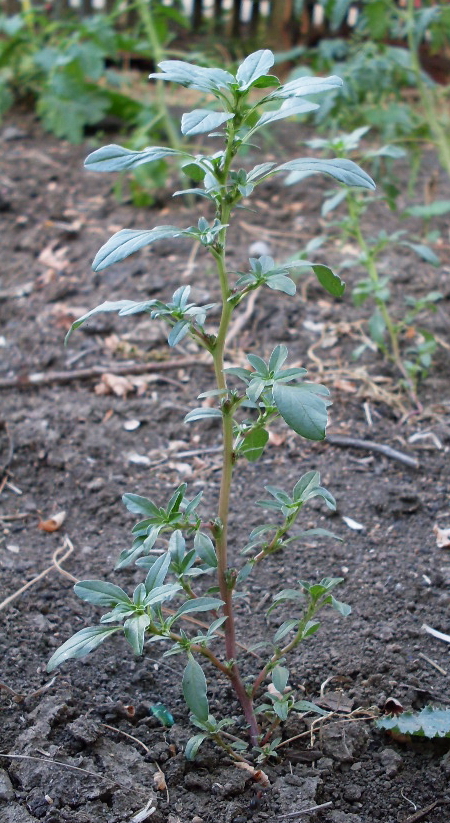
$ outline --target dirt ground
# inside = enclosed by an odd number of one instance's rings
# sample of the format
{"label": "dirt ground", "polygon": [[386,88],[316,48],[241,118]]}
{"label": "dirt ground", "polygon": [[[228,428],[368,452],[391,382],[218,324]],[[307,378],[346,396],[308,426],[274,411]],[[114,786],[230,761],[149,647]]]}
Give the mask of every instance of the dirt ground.
{"label": "dirt ground", "polygon": [[[43,134],[34,119],[16,112],[2,128],[0,183],[1,234],[0,341],[1,414],[0,418],[2,611],[0,752],[0,808],[1,823],[118,823],[148,819],[155,823],[237,823],[279,820],[336,823],[448,822],[450,814],[450,762],[447,745],[397,743],[376,730],[370,718],[345,722],[345,714],[362,706],[367,716],[393,696],[406,707],[450,706],[448,645],[423,631],[423,623],[445,632],[449,629],[450,555],[437,546],[433,526],[450,527],[449,489],[450,403],[448,349],[440,345],[430,375],[420,388],[421,412],[410,415],[407,401],[398,394],[394,372],[370,349],[357,363],[352,358],[369,307],[354,309],[349,290],[341,301],[327,296],[311,277],[301,279],[295,299],[265,290],[230,344],[229,363],[241,364],[238,348],[266,355],[281,341],[289,346],[291,363],[300,363],[333,391],[328,442],[311,444],[275,425],[271,444],[258,464],[239,463],[233,497],[232,548],[239,565],[239,548],[262,514],[252,501],[263,498],[265,483],[291,487],[303,472],[316,468],[339,504],[335,515],[321,504],[307,506],[300,528],[322,526],[342,536],[343,542],[316,539],[272,558],[250,579],[238,609],[242,644],[271,636],[279,616],[264,617],[273,593],[301,578],[345,577],[338,596],[353,607],[347,620],[332,612],[324,614],[322,629],[293,654],[288,664],[296,694],[338,710],[339,716],[311,735],[303,718],[289,719],[282,738],[301,736],[284,748],[284,759],[264,766],[271,786],[264,790],[210,745],[203,747],[195,764],[184,761],[183,746],[192,733],[181,691],[181,657],[161,658],[163,649],[153,643],[142,658],[134,658],[122,637],[114,638],[82,661],[69,661],[51,678],[45,668],[51,653],[75,631],[98,620],[97,610],[82,603],[72,593],[72,582],[53,562],[74,546],[60,566],[74,578],[107,578],[130,590],[142,577],[134,566],[117,573],[112,570],[120,551],[129,546],[133,518],[120,503],[123,492],[135,492],[164,502],[173,488],[185,480],[193,493],[204,490],[202,509],[209,517],[218,495],[218,429],[204,424],[183,425],[183,416],[210,385],[211,371],[190,343],[168,350],[161,327],[141,319],[99,315],[63,348],[64,335],[74,318],[106,299],[169,297],[178,285],[192,282],[196,301],[213,302],[217,293],[208,258],[185,243],[162,242],[96,275],[89,265],[100,245],[118,228],[174,224],[188,227],[202,214],[203,202],[190,207],[167,197],[156,210],[138,210],[115,199],[113,176],[83,172],[81,163],[93,144],[74,147]],[[257,242],[282,261],[324,230],[319,207],[330,182],[314,178],[288,190],[279,179],[258,189],[252,210],[238,213],[231,229],[230,267],[242,271]],[[423,320],[445,343],[449,341],[450,253],[448,225],[443,217],[432,226],[440,230],[440,268],[419,262],[409,249],[390,250],[381,263],[392,278],[395,311],[402,312],[404,295],[439,289],[444,296],[437,314]],[[418,221],[406,222],[378,202],[367,217],[367,231],[421,228]],[[416,469],[369,448],[360,450],[333,442],[333,435],[357,437],[395,448],[417,461]],[[286,159],[303,154],[295,126],[264,146],[258,163],[275,154]],[[209,694],[213,714],[238,714],[229,687],[213,674]],[[315,259],[336,267],[344,252],[332,240],[316,252]],[[416,199],[438,163],[432,150],[426,148]],[[162,701],[176,719],[170,730],[161,725],[149,707]],[[38,528],[38,522],[65,510],[64,525],[52,533]],[[396,169],[406,192],[409,164],[404,160]],[[437,196],[450,199],[450,187],[441,173]],[[129,373],[119,381],[105,375],[117,374],[118,366]],[[349,286],[361,272],[349,270]],[[140,364],[143,373],[135,374],[129,364]],[[17,590],[40,575],[25,591]]]}

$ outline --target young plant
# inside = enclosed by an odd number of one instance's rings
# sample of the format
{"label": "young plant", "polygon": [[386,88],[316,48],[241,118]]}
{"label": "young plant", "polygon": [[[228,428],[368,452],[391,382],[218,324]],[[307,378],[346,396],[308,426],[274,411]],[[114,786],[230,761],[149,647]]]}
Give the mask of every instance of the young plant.
{"label": "young plant", "polygon": [[[253,530],[243,551],[246,559],[240,569],[236,569],[229,554],[230,500],[234,474],[242,459],[258,460],[268,442],[268,426],[279,417],[300,436],[312,440],[324,440],[329,400],[327,387],[306,381],[306,369],[286,366],[288,350],[277,344],[267,360],[256,354],[248,354],[249,368],[224,368],[225,343],[233,313],[251,292],[264,286],[291,296],[297,289],[290,275],[292,268],[312,269],[326,290],[337,297],[343,294],[344,284],[327,266],[303,261],[278,266],[269,256],[251,259],[247,273],[232,272],[227,261],[227,234],[234,209],[261,183],[276,174],[302,170],[304,178],[322,172],[347,185],[374,188],[373,180],[351,160],[300,158],[282,163],[262,162],[249,171],[234,165],[235,158],[263,127],[317,106],[303,98],[341,86],[339,77],[301,78],[283,85],[269,73],[275,59],[268,49],[248,55],[234,75],[222,69],[201,68],[181,61],[163,61],[153,79],[172,82],[214,97],[221,107],[197,109],[182,116],[182,131],[184,135],[212,134],[221,138],[222,148],[207,155],[155,146],[136,152],[114,144],[100,149],[87,157],[86,168],[96,171],[123,171],[170,156],[181,159],[186,176],[203,184],[192,191],[206,200],[213,214],[186,229],[167,224],[146,230],[121,229],[108,240],[95,257],[93,268],[98,271],[163,238],[195,238],[209,253],[215,265],[220,293],[220,321],[215,331],[206,325],[211,305],[199,306],[189,301],[190,286],[178,287],[169,303],[160,300],[104,302],[73,323],[73,330],[99,311],[116,311],[122,316],[144,312],[167,323],[169,346],[188,336],[211,355],[215,376],[213,388],[201,396],[215,399],[215,406],[193,408],[184,419],[188,423],[217,418],[222,426],[222,467],[218,508],[207,517],[198,515],[202,492],[188,499],[186,484],[179,485],[165,506],[139,494],[124,494],[126,508],[142,518],[133,529],[134,544],[119,557],[118,569],[135,562],[146,574],[131,596],[114,584],[90,579],[76,584],[75,591],[82,600],[108,609],[98,626],[82,629],[57,650],[48,664],[49,671],[69,658],[82,658],[115,632],[122,632],[136,654],[142,654],[146,640],[170,644],[165,654],[186,654],[187,662],[182,681],[183,693],[199,733],[188,745],[188,756],[193,756],[203,739],[210,737],[228,750],[227,718],[217,720],[210,714],[205,674],[199,660],[212,665],[231,685],[243,711],[251,744],[256,747],[269,740],[254,709],[261,685],[270,676],[281,684],[279,666],[287,655],[320,627],[316,615],[329,605],[344,616],[351,610],[334,598],[333,589],[342,579],[325,577],[317,584],[299,580],[296,588],[280,590],[270,608],[293,608],[276,632],[266,662],[247,680],[243,680],[241,646],[237,641],[234,599],[240,586],[266,557],[290,548],[295,536],[289,536],[306,502],[319,496],[331,510],[336,507],[333,496],[321,486],[319,472],[310,471],[299,479],[290,493],[272,485],[267,487],[270,498],[260,504],[275,514],[278,521],[265,523]],[[208,627],[192,636],[183,625],[185,616],[204,612]],[[168,546],[154,556],[160,535],[169,535]],[[326,530],[316,529],[298,534],[330,536]],[[163,604],[174,598],[176,602],[169,613]]]}
{"label": "young plant", "polygon": [[[345,207],[345,213],[330,223],[330,228],[337,228],[342,244],[348,241],[356,243],[360,254],[342,262],[340,270],[357,266],[366,269],[367,276],[356,283],[352,290],[354,304],[359,306],[367,301],[372,303],[374,310],[368,321],[369,336],[382,355],[394,364],[400,375],[411,401],[418,407],[417,388],[418,381],[427,375],[437,344],[432,331],[415,327],[417,318],[427,312],[436,311],[436,302],[442,298],[442,294],[436,291],[430,292],[419,299],[405,296],[406,307],[402,317],[394,319],[390,307],[390,276],[380,273],[380,258],[388,247],[401,246],[411,249],[422,260],[433,265],[439,265],[439,258],[423,241],[415,242],[409,239],[405,230],[398,230],[389,234],[382,229],[377,236],[367,236],[364,226],[363,218],[369,206],[378,199],[387,202],[391,209],[395,209],[398,190],[395,185],[391,166],[392,160],[404,156],[405,150],[388,144],[376,149],[361,150],[360,141],[369,129],[363,126],[348,134],[341,134],[331,139],[317,138],[306,142],[309,147],[345,157],[356,151],[364,163],[376,165],[384,193],[379,195],[342,186],[327,193],[322,208],[322,217],[327,217],[340,207]],[[300,178],[298,173],[292,172],[286,179],[287,184],[297,183]],[[359,357],[366,348],[366,342],[355,350],[354,357]],[[382,162],[389,164],[383,176],[380,167]]]}

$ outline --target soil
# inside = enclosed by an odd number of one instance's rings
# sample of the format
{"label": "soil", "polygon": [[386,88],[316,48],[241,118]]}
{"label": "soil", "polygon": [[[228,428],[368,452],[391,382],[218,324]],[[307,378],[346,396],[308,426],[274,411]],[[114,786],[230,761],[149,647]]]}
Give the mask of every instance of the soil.
{"label": "soil", "polygon": [[[183,748],[192,731],[180,686],[181,656],[162,657],[164,648],[152,643],[140,659],[116,636],[84,660],[67,662],[54,677],[46,673],[47,658],[75,631],[98,620],[99,612],[76,599],[71,582],[54,564],[55,552],[74,546],[61,568],[77,579],[107,578],[130,590],[142,577],[134,566],[115,573],[112,568],[121,550],[129,546],[133,518],[120,503],[123,492],[134,492],[164,503],[175,486],[185,481],[193,494],[203,490],[202,511],[207,518],[217,503],[220,456],[214,451],[220,435],[214,424],[183,425],[184,414],[211,385],[211,372],[192,343],[168,349],[161,326],[136,318],[99,314],[63,347],[64,335],[74,318],[107,299],[170,298],[176,286],[192,282],[194,300],[213,303],[218,292],[207,256],[184,243],[162,242],[96,275],[88,265],[101,244],[118,228],[163,224],[192,225],[202,212],[203,202],[190,207],[162,195],[158,209],[140,210],[116,198],[112,176],[83,172],[81,163],[93,144],[74,147],[46,135],[29,115],[14,113],[1,132],[1,381],[1,518],[2,618],[1,735],[0,820],[9,823],[118,823],[148,819],[155,823],[256,823],[271,819],[345,823],[447,822],[450,814],[450,759],[445,741],[398,742],[384,736],[370,718],[391,696],[415,710],[429,704],[450,708],[448,644],[423,631],[423,623],[447,632],[450,601],[449,551],[437,547],[433,526],[450,527],[449,477],[450,405],[448,354],[450,245],[446,218],[437,219],[439,268],[420,262],[407,247],[389,248],[381,265],[391,279],[393,312],[402,315],[405,295],[418,296],[437,288],[444,295],[437,314],[422,319],[441,339],[430,373],[419,389],[421,410],[412,409],[392,368],[369,348],[358,362],[351,358],[371,309],[353,307],[349,289],[341,301],[327,296],[311,277],[301,279],[295,299],[265,289],[229,345],[229,363],[242,365],[242,350],[267,355],[278,342],[289,344],[290,362],[300,363],[333,391],[329,432],[387,445],[419,461],[416,469],[369,448],[361,450],[332,442],[310,443],[274,425],[271,442],[258,464],[238,463],[233,497],[231,562],[242,563],[238,550],[262,515],[253,501],[262,497],[267,482],[290,489],[303,472],[315,469],[338,501],[335,515],[314,502],[306,508],[300,528],[319,526],[333,530],[344,542],[312,537],[271,558],[248,579],[238,609],[240,643],[269,639],[281,619],[277,611],[265,618],[273,593],[298,581],[343,576],[338,596],[353,608],[346,620],[333,611],[324,613],[322,628],[289,658],[290,681],[299,699],[318,700],[338,713],[308,733],[311,718],[293,717],[282,727],[283,758],[263,766],[271,785],[265,788],[208,743],[193,764],[184,759]],[[269,251],[281,261],[324,231],[319,209],[330,182],[312,177],[305,185],[287,189],[279,179],[259,188],[251,210],[238,213],[231,228],[230,267],[243,271],[248,257]],[[404,160],[396,166],[402,192],[397,215],[380,202],[371,207],[365,223],[368,233],[399,228],[420,233],[420,222],[399,217],[405,206],[409,167]],[[258,161],[302,155],[298,129],[281,129],[273,142],[264,145]],[[213,714],[240,716],[228,684],[211,672],[209,698]],[[421,203],[423,184],[438,175],[438,199],[450,199],[450,190],[432,149],[426,148],[416,192]],[[335,266],[354,250],[329,240],[315,253],[315,259]],[[75,371],[98,368],[107,376],[121,365],[129,375],[72,379]],[[175,725],[166,729],[150,711],[159,701],[173,714]],[[65,510],[64,524],[52,533],[37,526]],[[350,287],[363,274],[353,267],[346,272]],[[243,654],[248,672],[259,660]],[[133,374],[129,364],[141,364],[144,373]]]}

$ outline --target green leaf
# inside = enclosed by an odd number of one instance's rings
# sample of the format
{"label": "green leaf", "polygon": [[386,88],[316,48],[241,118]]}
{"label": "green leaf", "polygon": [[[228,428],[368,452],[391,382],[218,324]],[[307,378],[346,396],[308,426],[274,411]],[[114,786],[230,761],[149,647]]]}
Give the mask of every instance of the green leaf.
{"label": "green leaf", "polygon": [[280,414],[288,425],[297,433],[307,439],[316,441],[324,439],[328,417],[326,404],[322,396],[311,389],[311,384],[304,384],[292,386],[277,382],[273,388],[273,394],[274,402]]}
{"label": "green leaf", "polygon": [[145,613],[142,614],[134,615],[125,621],[124,626],[124,633],[126,638],[136,655],[142,655],[144,643],[146,629],[150,623],[150,617]]}
{"label": "green leaf", "polygon": [[418,244],[406,241],[402,241],[401,245],[411,248],[419,257],[421,259],[429,263],[434,266],[440,266],[440,260],[436,254],[427,246],[424,244]]}
{"label": "green leaf", "polygon": [[187,601],[178,609],[174,618],[175,619],[185,614],[199,612],[203,612],[213,610],[218,610],[225,602],[217,598],[207,597],[199,597]]}
{"label": "green leaf", "polygon": [[377,719],[375,724],[378,728],[399,734],[430,738],[450,738],[450,709],[446,708],[444,709],[427,706],[419,712],[414,712],[408,711],[401,714],[397,717],[388,716]]}
{"label": "green leaf", "polygon": [[289,670],[285,667],[278,665],[273,669],[272,674],[272,681],[275,688],[282,695],[288,683],[289,675]]}
{"label": "green leaf", "polygon": [[159,62],[158,67],[162,71],[159,73],[151,73],[148,78],[160,79],[172,82],[176,82],[183,86],[205,92],[210,92],[214,93],[223,88],[228,88],[235,85],[235,78],[228,72],[224,70],[215,68],[209,69],[197,66],[183,61],[173,60]]}
{"label": "green leaf", "polygon": [[386,324],[383,315],[377,308],[370,318],[368,322],[370,336],[378,345],[382,345],[384,341],[386,329]]}
{"label": "green leaf", "polygon": [[181,133],[188,136],[210,132],[220,127],[223,123],[235,117],[233,113],[225,112],[219,112],[203,109],[196,109],[188,113],[183,114],[181,122]]}
{"label": "green leaf", "polygon": [[193,657],[189,655],[188,662],[183,674],[182,683],[183,694],[186,702],[193,715],[201,721],[207,722],[209,714],[209,706],[207,698],[207,685],[205,676],[201,667]]}
{"label": "green leaf", "polygon": [[341,297],[345,290],[345,282],[327,266],[320,264],[312,264],[311,266],[319,282],[326,290],[330,294],[336,297]]}
{"label": "green leaf", "polygon": [[222,412],[218,409],[203,407],[198,408],[194,409],[185,416],[184,421],[185,423],[197,421],[203,419],[222,418]]}
{"label": "green leaf", "polygon": [[215,548],[213,543],[209,536],[201,532],[196,532],[194,539],[194,548],[199,558],[210,568],[217,568],[217,558]]}
{"label": "green leaf", "polygon": [[260,78],[267,75],[274,63],[274,55],[269,49],[263,49],[248,55],[238,68],[236,76],[241,91],[247,90]]}
{"label": "green leaf", "polygon": [[241,444],[239,448],[239,453],[243,455],[248,460],[251,462],[257,461],[262,454],[269,438],[268,432],[265,429],[259,428],[250,431]]}
{"label": "green leaf", "polygon": [[403,216],[407,216],[423,218],[425,221],[435,217],[441,216],[450,212],[450,200],[442,200],[440,201],[435,201],[428,204],[411,206],[403,212]]}
{"label": "green leaf", "polygon": [[185,750],[185,756],[186,760],[190,761],[194,760],[198,752],[200,747],[204,740],[208,738],[208,734],[202,733],[198,733],[189,739],[186,745]]}
{"label": "green leaf", "polygon": [[92,265],[93,271],[99,271],[104,269],[111,265],[124,259],[138,250],[159,240],[170,237],[178,237],[183,235],[184,231],[178,227],[167,225],[163,225],[150,230],[139,230],[123,229],[113,235],[100,249],[94,259]]}
{"label": "green leaf", "polygon": [[171,563],[171,556],[169,552],[165,552],[157,558],[152,565],[149,570],[144,583],[146,592],[147,595],[154,589],[163,585],[165,579]]}
{"label": "green leaf", "polygon": [[102,147],[89,154],[83,165],[90,171],[102,172],[131,170],[143,164],[157,161],[169,156],[186,156],[186,152],[171,148],[154,146],[138,151],[131,150],[116,144],[111,144]]}
{"label": "green leaf", "polygon": [[265,125],[290,117],[296,116],[318,109],[320,105],[308,101],[292,99],[286,99],[279,108],[273,111],[269,111],[264,113],[257,122],[255,126],[250,130],[253,132]]}
{"label": "green leaf", "polygon": [[309,493],[320,485],[320,473],[313,470],[308,472],[301,477],[294,487],[293,492],[293,498],[295,502],[306,500]]}
{"label": "green leaf", "polygon": [[343,81],[340,77],[332,75],[326,78],[309,76],[303,76],[295,79],[283,85],[278,89],[272,92],[265,98],[267,101],[271,100],[302,96],[320,93],[342,87]]}
{"label": "green leaf", "polygon": [[334,609],[340,613],[344,617],[348,616],[351,612],[351,606],[342,602],[331,596],[331,604]]}
{"label": "green leaf", "polygon": [[298,619],[290,619],[285,621],[280,625],[273,638],[275,644],[285,637],[290,631],[297,629],[299,621]]}
{"label": "green leaf", "polygon": [[72,332],[80,327],[87,319],[96,314],[102,312],[106,312],[119,311],[135,305],[135,301],[125,300],[121,300],[117,301],[106,301],[88,312],[77,320],[73,322],[65,338],[65,344],[66,344]]}
{"label": "green leaf", "polygon": [[287,178],[285,182],[289,185],[304,179],[311,175],[319,173],[326,174],[343,183],[349,186],[363,187],[372,190],[376,188],[375,184],[371,177],[352,161],[344,158],[325,159],[311,158],[300,158],[295,160],[289,161],[275,168],[273,172],[288,171],[295,172]]}
{"label": "green leaf", "polygon": [[74,587],[75,594],[83,600],[92,604],[111,608],[120,603],[133,607],[132,602],[128,596],[120,587],[108,582],[97,580],[85,580],[77,583]]}
{"label": "green leaf", "polygon": [[297,701],[294,705],[295,709],[300,712],[308,712],[312,711],[320,715],[325,716],[331,713],[325,710],[313,703],[305,700],[300,700],[302,701]]}
{"label": "green leaf", "polygon": [[266,280],[266,285],[273,290],[277,290],[282,292],[290,296],[295,295],[296,291],[296,286],[294,282],[291,278],[286,275],[282,274],[275,274],[273,275],[269,275]]}
{"label": "green leaf", "polygon": [[47,671],[51,672],[60,664],[71,658],[82,658],[98,647],[107,637],[118,631],[122,631],[122,627],[110,627],[96,626],[82,629],[74,635],[61,646],[57,650],[50,659],[47,665]]}
{"label": "green leaf", "polygon": [[148,515],[151,518],[160,517],[160,512],[153,502],[147,498],[131,493],[127,493],[122,496],[122,501],[126,507],[131,513]]}
{"label": "green leaf", "polygon": [[148,595],[145,598],[144,602],[145,606],[155,605],[173,597],[181,588],[180,584],[174,583],[167,584],[152,588]]}

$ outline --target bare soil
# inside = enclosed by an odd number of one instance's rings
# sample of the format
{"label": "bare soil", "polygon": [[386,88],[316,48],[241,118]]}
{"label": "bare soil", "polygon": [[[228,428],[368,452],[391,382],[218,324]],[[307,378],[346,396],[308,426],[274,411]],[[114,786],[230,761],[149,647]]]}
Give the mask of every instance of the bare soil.
{"label": "bare soil", "polygon": [[[133,566],[119,573],[112,570],[120,550],[129,546],[133,519],[120,502],[124,491],[147,495],[163,503],[176,485],[186,480],[191,493],[204,492],[202,510],[208,518],[217,501],[219,465],[218,428],[181,422],[199,393],[210,387],[211,371],[190,343],[169,351],[160,325],[100,314],[63,348],[64,335],[74,318],[106,299],[170,298],[176,286],[192,282],[196,301],[213,302],[218,292],[207,256],[184,243],[164,242],[96,275],[89,264],[101,244],[118,228],[194,224],[204,207],[162,197],[158,210],[139,210],[115,198],[113,177],[83,172],[81,163],[93,144],[74,147],[42,133],[34,119],[16,112],[0,134],[1,260],[1,527],[2,611],[1,753],[0,786],[0,821],[7,823],[120,823],[131,820],[153,798],[151,823],[256,823],[273,819],[333,823],[447,822],[450,816],[449,757],[446,744],[395,742],[376,730],[371,719],[344,718],[361,706],[367,716],[393,696],[406,707],[450,706],[448,645],[424,632],[423,623],[448,632],[450,597],[449,553],[437,547],[433,526],[450,527],[449,477],[450,403],[448,354],[450,254],[448,224],[438,219],[440,268],[421,263],[407,248],[389,250],[382,265],[392,279],[393,311],[402,314],[405,294],[419,295],[436,288],[444,294],[438,313],[423,320],[442,340],[429,376],[419,389],[422,410],[413,414],[391,367],[369,349],[358,363],[351,358],[370,308],[354,309],[349,292],[339,302],[326,295],[311,277],[301,279],[295,299],[265,290],[230,344],[229,363],[241,364],[239,349],[267,356],[279,341],[289,345],[291,363],[300,363],[333,391],[329,435],[351,436],[389,446],[418,461],[415,469],[369,448],[361,450],[331,442],[309,443],[275,426],[272,441],[258,464],[239,463],[233,499],[232,551],[239,566],[239,549],[263,512],[254,505],[268,482],[290,489],[302,473],[315,468],[338,501],[337,514],[329,514],[321,504],[308,506],[300,527],[323,526],[343,537],[343,543],[315,538],[271,559],[250,578],[238,607],[241,644],[271,637],[281,615],[264,618],[273,593],[302,579],[343,576],[339,597],[353,606],[346,621],[330,610],[321,628],[288,662],[297,696],[316,701],[321,696],[339,715],[308,735],[308,719],[294,718],[281,731],[287,744],[282,761],[265,764],[271,787],[265,789],[208,744],[193,764],[185,761],[182,748],[192,733],[180,687],[181,657],[162,658],[163,648],[151,643],[142,658],[134,658],[122,638],[115,638],[82,661],[69,661],[52,679],[46,672],[47,659],[71,633],[98,620],[98,613],[75,598],[71,581],[53,565],[54,552],[74,546],[62,568],[75,578],[107,578],[130,590],[141,578]],[[281,261],[324,230],[319,207],[330,182],[311,177],[303,186],[287,189],[279,179],[259,189],[251,211],[240,211],[231,228],[230,268],[244,270],[248,256],[262,253],[252,244],[263,243]],[[298,130],[282,130],[260,153],[258,163],[274,155],[286,158],[302,154]],[[422,229],[418,221],[405,221],[378,202],[367,217],[366,230]],[[212,673],[209,696],[213,713],[239,715],[228,685]],[[344,253],[334,241],[316,251],[316,259],[335,266]],[[417,194],[438,166],[434,151],[426,148]],[[160,701],[173,715],[176,723],[167,730],[150,711]],[[67,515],[61,529],[48,533],[37,526],[62,510]],[[403,193],[408,184],[408,162],[397,167]],[[437,196],[450,198],[449,184],[441,173]],[[47,573],[14,598],[13,594],[47,568]],[[122,382],[92,372],[109,375],[129,369]],[[91,370],[91,377],[73,379],[79,369]],[[143,374],[133,374],[129,364],[142,364]],[[350,269],[349,286],[363,273]],[[325,804],[315,812],[302,814],[300,810]],[[356,531],[342,517],[361,524]],[[248,667],[259,662],[243,654]]]}

